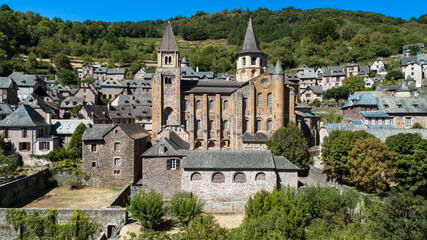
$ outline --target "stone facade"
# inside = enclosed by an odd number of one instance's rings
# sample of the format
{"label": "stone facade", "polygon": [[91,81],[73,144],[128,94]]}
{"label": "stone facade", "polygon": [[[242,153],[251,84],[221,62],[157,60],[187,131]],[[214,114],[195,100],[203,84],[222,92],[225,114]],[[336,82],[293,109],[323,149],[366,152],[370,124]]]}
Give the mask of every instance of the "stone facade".
{"label": "stone facade", "polygon": [[151,140],[149,134],[138,124],[117,125],[96,125],[86,130],[82,138],[83,142],[82,150],[83,158],[83,170],[89,175],[90,179],[87,185],[98,187],[122,187],[132,183],[136,183],[141,177],[141,155],[146,149],[147,145]]}

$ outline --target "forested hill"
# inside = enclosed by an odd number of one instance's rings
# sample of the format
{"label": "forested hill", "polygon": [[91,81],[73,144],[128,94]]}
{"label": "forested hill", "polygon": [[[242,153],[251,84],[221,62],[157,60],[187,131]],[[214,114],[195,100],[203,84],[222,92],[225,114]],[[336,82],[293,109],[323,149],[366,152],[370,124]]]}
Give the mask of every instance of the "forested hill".
{"label": "forested hill", "polygon": [[[226,39],[227,44],[218,47],[202,48],[195,48],[182,54],[188,56],[191,63],[200,66],[201,70],[232,71],[238,47],[242,42],[249,17],[251,17],[261,47],[269,56],[271,61],[279,57],[286,68],[293,68],[303,63],[313,67],[342,64],[352,61],[359,63],[369,63],[378,56],[386,57],[401,51],[403,45],[421,42],[427,45],[427,14],[417,19],[413,18],[409,21],[373,13],[323,9],[301,10],[290,7],[277,12],[261,8],[255,11],[233,10],[210,14],[199,12],[189,18],[179,16],[170,19],[175,33],[185,40]],[[8,75],[12,70],[38,73],[42,67],[48,74],[58,70],[34,59],[49,58],[55,61],[55,56],[59,54],[81,57],[86,62],[101,58],[106,59],[110,63],[116,63],[122,66],[138,65],[144,59],[156,59],[154,43],[144,45],[137,41],[129,41],[138,38],[160,38],[165,24],[163,20],[135,22],[111,22],[95,21],[73,22],[55,18],[51,20],[36,13],[30,12],[23,13],[11,10],[6,4],[0,7],[0,75]],[[208,55],[211,59],[201,59],[195,55]]]}

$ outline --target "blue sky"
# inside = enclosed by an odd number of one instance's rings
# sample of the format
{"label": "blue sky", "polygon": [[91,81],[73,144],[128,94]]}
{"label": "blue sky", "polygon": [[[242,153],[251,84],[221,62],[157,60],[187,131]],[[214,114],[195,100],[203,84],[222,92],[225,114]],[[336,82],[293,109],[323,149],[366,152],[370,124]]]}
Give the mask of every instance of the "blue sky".
{"label": "blue sky", "polygon": [[421,4],[426,0],[420,0],[406,4],[401,4],[405,1],[389,0],[355,0],[351,1],[345,0],[227,0],[205,1],[166,0],[160,1],[128,0],[80,1],[58,0],[2,0],[1,3],[7,4],[14,10],[25,12],[29,10],[50,18],[59,17],[64,20],[80,21],[84,21],[88,19],[94,20],[113,21],[139,21],[160,19],[164,20],[180,15],[187,17],[194,15],[198,11],[203,11],[209,13],[221,11],[226,8],[229,10],[236,8],[255,10],[261,7],[273,10],[279,10],[291,6],[300,9],[325,8],[333,8],[347,10],[357,10],[381,13],[387,16],[400,17],[408,20],[411,16],[418,17],[427,13],[427,3]]}

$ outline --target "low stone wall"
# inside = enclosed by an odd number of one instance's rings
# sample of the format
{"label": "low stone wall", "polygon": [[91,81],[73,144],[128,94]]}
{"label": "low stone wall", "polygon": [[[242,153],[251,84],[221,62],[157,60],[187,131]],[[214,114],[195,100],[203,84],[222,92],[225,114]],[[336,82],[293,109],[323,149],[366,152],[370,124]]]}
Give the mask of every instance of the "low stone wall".
{"label": "low stone wall", "polygon": [[131,184],[129,184],[121,190],[117,196],[111,202],[108,206],[108,208],[115,207],[126,207],[126,205],[128,202],[129,197],[131,194]]}
{"label": "low stone wall", "polygon": [[[97,223],[102,227],[94,236],[100,236],[101,232],[108,233],[108,226],[117,226],[120,228],[126,223],[127,215],[126,210],[114,208],[114,209],[107,208],[105,209],[86,209],[82,211],[89,216],[92,221]],[[6,219],[7,208],[0,208],[0,235],[2,239],[16,239],[18,233],[13,228],[11,225],[7,224]],[[68,221],[71,215],[72,209],[57,209],[58,213],[58,222],[61,223]],[[39,213],[43,213],[46,209],[23,209],[28,213],[35,211]]]}
{"label": "low stone wall", "polygon": [[26,199],[43,190],[52,185],[49,181],[51,175],[48,169],[46,169],[29,176],[28,176],[0,185],[0,207],[10,207],[10,206]]}

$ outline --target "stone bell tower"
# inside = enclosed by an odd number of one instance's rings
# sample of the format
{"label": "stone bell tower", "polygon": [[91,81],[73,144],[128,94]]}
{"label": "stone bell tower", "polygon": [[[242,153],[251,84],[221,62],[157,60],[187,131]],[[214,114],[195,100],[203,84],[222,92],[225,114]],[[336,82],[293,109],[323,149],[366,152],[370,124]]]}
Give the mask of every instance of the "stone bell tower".
{"label": "stone bell tower", "polygon": [[248,27],[247,28],[243,45],[242,50],[238,53],[237,64],[236,81],[246,81],[260,75],[266,71],[267,63],[267,55],[262,52],[258,44],[252,25],[251,19],[249,19]]}
{"label": "stone bell tower", "polygon": [[153,103],[152,108],[153,123],[152,128],[152,140],[156,139],[158,134],[166,123],[174,117],[180,124],[181,106],[181,74],[179,58],[179,51],[174,36],[170,22],[168,22],[164,31],[162,39],[158,49],[158,63],[156,71],[154,75],[152,87],[153,87],[152,92]]}

